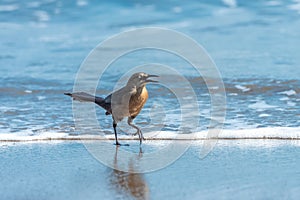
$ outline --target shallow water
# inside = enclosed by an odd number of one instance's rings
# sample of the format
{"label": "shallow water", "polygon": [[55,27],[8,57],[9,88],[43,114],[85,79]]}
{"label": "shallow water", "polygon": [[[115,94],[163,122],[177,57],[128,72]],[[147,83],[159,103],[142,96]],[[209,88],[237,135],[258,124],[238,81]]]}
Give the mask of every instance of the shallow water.
{"label": "shallow water", "polygon": [[[135,174],[117,171],[107,167],[95,159],[85,148],[82,143],[74,142],[27,143],[19,144],[8,143],[1,145],[0,150],[1,161],[0,168],[1,185],[0,190],[1,198],[6,199],[78,199],[160,199],[168,198],[177,199],[269,199],[298,199],[300,177],[299,164],[299,142],[287,141],[253,140],[240,140],[238,141],[219,141],[215,149],[204,159],[199,159],[198,155],[201,143],[196,142],[192,143],[188,151],[174,163],[161,170],[155,172],[142,174]],[[150,151],[153,147],[150,143],[143,145],[143,154],[136,153],[133,159],[134,161]],[[116,165],[121,164],[116,149],[115,156],[111,158]],[[121,147],[130,150],[136,151],[134,143],[129,147]],[[128,163],[129,167],[135,166]],[[182,145],[182,141],[177,144]]]}

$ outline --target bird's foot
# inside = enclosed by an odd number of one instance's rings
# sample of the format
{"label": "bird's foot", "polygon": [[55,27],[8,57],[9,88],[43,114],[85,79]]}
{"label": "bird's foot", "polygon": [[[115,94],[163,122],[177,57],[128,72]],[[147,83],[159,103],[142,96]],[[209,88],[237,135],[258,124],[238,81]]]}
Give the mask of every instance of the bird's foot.
{"label": "bird's foot", "polygon": [[117,142],[115,143],[114,144],[114,145],[119,146],[120,146],[122,145],[118,142]]}
{"label": "bird's foot", "polygon": [[114,145],[119,146],[129,146],[129,144],[122,144],[118,142],[114,143]]}

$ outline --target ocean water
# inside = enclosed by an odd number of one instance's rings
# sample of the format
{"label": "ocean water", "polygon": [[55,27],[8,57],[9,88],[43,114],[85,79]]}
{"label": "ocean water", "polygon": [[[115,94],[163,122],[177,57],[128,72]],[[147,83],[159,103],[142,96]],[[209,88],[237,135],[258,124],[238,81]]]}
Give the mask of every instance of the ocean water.
{"label": "ocean water", "polygon": [[[158,1],[116,0],[108,1],[76,0],[72,1],[54,0],[0,0],[0,192],[0,199],[164,199],[168,198],[177,199],[298,199],[300,178],[299,162],[300,116],[300,0],[258,0],[254,1],[228,0],[181,1],[177,0]],[[178,31],[192,38],[204,47],[215,63],[223,80],[226,91],[226,119],[217,144],[204,159],[199,159],[200,148],[205,142],[207,130],[215,119],[211,115],[211,98],[204,80],[186,61],[165,52],[151,49],[134,52],[119,59],[107,69],[97,87],[97,95],[105,97],[113,90],[117,81],[133,67],[150,63],[159,63],[177,69],[189,82],[197,95],[198,113],[187,105],[180,107],[178,99],[170,89],[161,84],[151,84],[147,86],[150,98],[135,122],[141,128],[148,139],[142,144],[143,154],[137,153],[139,145],[130,134],[134,131],[124,122],[118,124],[119,137],[131,145],[120,148],[147,157],[147,153],[163,149],[171,142],[180,146],[190,142],[190,148],[175,162],[158,171],[140,174],[127,173],[112,169],[99,163],[83,144],[90,143],[101,147],[105,145],[101,133],[113,143],[112,121],[110,116],[105,116],[102,109],[96,108],[97,118],[101,132],[92,126],[83,131],[75,128],[71,99],[62,93],[72,91],[78,70],[86,57],[99,43],[112,36],[121,32],[143,27],[160,27]],[[185,89],[179,81],[167,74],[159,74],[160,79],[176,88],[181,88],[184,95]],[[186,121],[193,121],[184,128],[184,134],[177,135],[181,127],[181,111],[190,112],[190,116],[184,116]],[[131,166],[132,162],[124,163],[122,158],[118,158],[116,148],[116,156],[109,158],[117,164]],[[190,136],[192,132],[196,141],[185,141]],[[194,125],[195,116],[201,125]],[[78,107],[90,104],[74,103]]]}
{"label": "ocean water", "polygon": [[[275,130],[279,127],[294,128],[300,126],[300,79],[300,59],[299,55],[300,45],[300,1],[253,1],[220,0],[183,3],[179,1],[119,1],[99,2],[80,0],[70,2],[57,0],[25,1],[4,0],[0,2],[0,107],[0,132],[3,138],[17,136],[51,135],[55,137],[59,133],[72,134],[82,134],[75,130],[72,112],[72,101],[62,93],[72,91],[77,72],[81,64],[90,51],[101,42],[112,35],[135,28],[152,27],[160,27],[172,29],[183,33],[194,39],[205,48],[218,67],[226,89],[226,120],[223,128],[230,130],[270,128]],[[133,66],[149,63],[163,63],[185,71],[181,73],[189,80],[196,92],[200,111],[199,115],[200,127],[190,126],[188,132],[205,131],[210,123],[210,97],[204,81],[199,76],[194,74],[194,69],[178,58],[158,51],[142,51],[120,60],[105,73],[102,84],[98,85],[97,95],[102,96],[108,95],[119,78]],[[135,120],[146,132],[156,130],[155,127],[162,127],[162,131],[177,131],[180,125],[180,112],[176,98],[168,89],[158,85],[149,85],[150,98],[140,116]],[[99,123],[107,134],[111,133],[111,118],[103,115],[103,110],[97,109]],[[155,117],[160,116],[163,109],[165,118],[155,121]],[[171,83],[176,87],[180,87],[179,83],[170,78]],[[120,126],[126,130],[126,123]],[[264,137],[258,133],[257,137]]]}

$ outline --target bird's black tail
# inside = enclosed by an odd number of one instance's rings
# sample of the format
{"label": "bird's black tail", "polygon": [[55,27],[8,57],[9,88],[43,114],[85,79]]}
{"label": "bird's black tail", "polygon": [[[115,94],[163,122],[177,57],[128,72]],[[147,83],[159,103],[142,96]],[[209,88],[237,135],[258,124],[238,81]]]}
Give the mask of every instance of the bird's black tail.
{"label": "bird's black tail", "polygon": [[92,102],[96,103],[96,99],[102,101],[100,100],[104,101],[104,99],[103,98],[94,96],[84,92],[78,92],[74,93],[64,93],[64,94],[69,96],[73,98],[75,100],[77,100],[83,102]]}
{"label": "bird's black tail", "polygon": [[104,99],[104,98],[91,95],[87,93],[83,92],[78,92],[74,93],[64,93],[64,94],[73,98],[73,100],[75,100],[83,102],[93,102],[105,109],[107,112],[111,113],[111,109],[109,104],[108,106],[107,104]]}

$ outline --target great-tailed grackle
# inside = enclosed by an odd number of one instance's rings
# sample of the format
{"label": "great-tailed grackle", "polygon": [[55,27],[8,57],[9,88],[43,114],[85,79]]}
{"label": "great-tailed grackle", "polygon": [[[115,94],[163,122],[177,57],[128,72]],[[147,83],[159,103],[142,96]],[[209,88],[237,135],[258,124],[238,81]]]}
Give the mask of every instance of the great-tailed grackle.
{"label": "great-tailed grackle", "polygon": [[146,102],[148,98],[148,93],[146,88],[146,84],[152,82],[157,82],[157,81],[149,79],[151,77],[159,77],[156,75],[149,75],[145,73],[141,72],[132,75],[127,82],[126,86],[112,93],[105,98],[95,96],[88,94],[84,92],[68,93],[63,94],[70,96],[75,100],[86,102],[93,102],[100,106],[106,110],[106,115],[112,115],[113,121],[113,127],[116,141],[116,145],[120,145],[117,138],[117,130],[116,132],[117,123],[124,119],[122,118],[128,117],[127,123],[138,131],[134,135],[138,134],[139,136],[140,144],[142,144],[142,139],[144,139],[142,132],[139,127],[138,127],[132,123],[133,119],[138,115]]}

